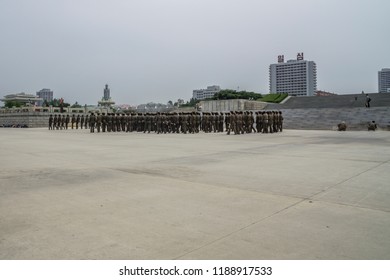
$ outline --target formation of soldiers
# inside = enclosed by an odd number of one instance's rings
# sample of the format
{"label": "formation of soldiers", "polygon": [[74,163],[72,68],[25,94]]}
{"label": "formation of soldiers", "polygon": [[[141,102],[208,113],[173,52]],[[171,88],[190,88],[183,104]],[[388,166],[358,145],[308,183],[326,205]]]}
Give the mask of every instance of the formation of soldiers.
{"label": "formation of soldiers", "polygon": [[68,127],[72,129],[79,129],[88,128],[89,120],[89,115],[85,115],[83,114],[79,115],[72,114],[72,116],[69,116],[69,114],[54,114],[54,116],[51,114],[49,117],[49,130],[57,130],[68,129]]}
{"label": "formation of soldiers", "polygon": [[255,112],[249,111],[233,111],[225,113],[214,112],[166,113],[133,113],[129,114],[119,113],[92,113],[89,115],[64,115],[60,114],[49,117],[49,129],[77,129],[89,128],[91,133],[98,132],[141,132],[146,133],[154,132],[158,134],[167,133],[198,133],[202,131],[206,133],[218,133],[225,132],[228,134],[263,133],[274,133],[283,131],[283,119],[282,112],[278,111],[259,111]]}

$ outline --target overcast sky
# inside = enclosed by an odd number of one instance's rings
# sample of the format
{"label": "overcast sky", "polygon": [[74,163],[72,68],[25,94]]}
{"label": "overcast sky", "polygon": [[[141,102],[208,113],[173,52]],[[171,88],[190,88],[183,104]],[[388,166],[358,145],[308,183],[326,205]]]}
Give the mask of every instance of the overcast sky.
{"label": "overcast sky", "polygon": [[377,72],[383,68],[390,68],[390,0],[124,0],[0,0],[0,96],[20,92],[33,93],[45,87],[54,90],[54,97],[63,97],[68,103],[95,104],[103,95],[104,84],[109,84],[111,96],[117,103],[134,105],[151,101],[165,103],[169,100],[175,101],[179,98],[190,100],[193,89],[205,88],[210,85],[219,85],[224,88],[245,90],[265,93],[269,93],[269,81],[268,68],[271,63],[277,63],[277,55],[284,54],[285,60],[295,59],[298,52],[304,52],[305,59],[316,61],[318,89],[338,93],[377,92]]}

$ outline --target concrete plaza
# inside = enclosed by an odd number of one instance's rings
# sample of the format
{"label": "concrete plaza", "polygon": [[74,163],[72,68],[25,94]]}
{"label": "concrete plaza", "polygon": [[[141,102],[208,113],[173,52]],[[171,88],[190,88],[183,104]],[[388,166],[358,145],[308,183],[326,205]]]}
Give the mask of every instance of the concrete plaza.
{"label": "concrete plaza", "polygon": [[0,132],[0,259],[390,259],[390,132],[349,131],[345,132],[288,130],[275,134],[257,134],[233,135],[200,133],[195,135],[171,134],[161,135],[137,133],[90,133],[86,130],[8,129],[2,128]]}

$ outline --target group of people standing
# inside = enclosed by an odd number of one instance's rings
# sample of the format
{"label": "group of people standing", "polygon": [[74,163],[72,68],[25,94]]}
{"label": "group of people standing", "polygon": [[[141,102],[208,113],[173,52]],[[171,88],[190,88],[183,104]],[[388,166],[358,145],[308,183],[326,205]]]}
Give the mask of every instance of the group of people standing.
{"label": "group of people standing", "polygon": [[89,120],[89,115],[85,115],[83,114],[79,115],[72,114],[71,118],[68,114],[54,114],[54,116],[50,113],[49,120],[49,130],[57,130],[68,129],[70,123],[70,128],[73,129],[78,129],[79,127],[82,129],[85,127],[86,130],[88,128]]}
{"label": "group of people standing", "polygon": [[218,112],[202,112],[158,113],[92,113],[88,115],[57,115],[50,115],[49,120],[49,129],[68,129],[69,124],[72,129],[84,128],[89,129],[91,133],[98,132],[142,132],[146,133],[154,132],[158,134],[163,133],[198,133],[201,131],[208,133],[226,132],[228,134],[240,134],[256,132],[259,133],[268,133],[281,132],[283,129],[283,117],[281,111],[231,111],[226,113]]}

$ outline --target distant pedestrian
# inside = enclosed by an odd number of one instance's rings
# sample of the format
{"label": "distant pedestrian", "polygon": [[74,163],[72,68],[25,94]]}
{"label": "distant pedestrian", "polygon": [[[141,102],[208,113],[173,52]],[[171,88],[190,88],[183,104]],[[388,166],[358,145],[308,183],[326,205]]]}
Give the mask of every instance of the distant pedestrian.
{"label": "distant pedestrian", "polygon": [[346,121],[343,121],[337,125],[338,127],[338,131],[346,131],[347,127],[346,123],[344,122]]}
{"label": "distant pedestrian", "polygon": [[375,131],[377,129],[377,125],[376,125],[375,121],[370,122],[372,123],[368,123],[368,131]]}
{"label": "distant pedestrian", "polygon": [[370,105],[371,99],[368,95],[367,93],[366,96],[366,101],[365,106],[368,108],[370,108]]}

